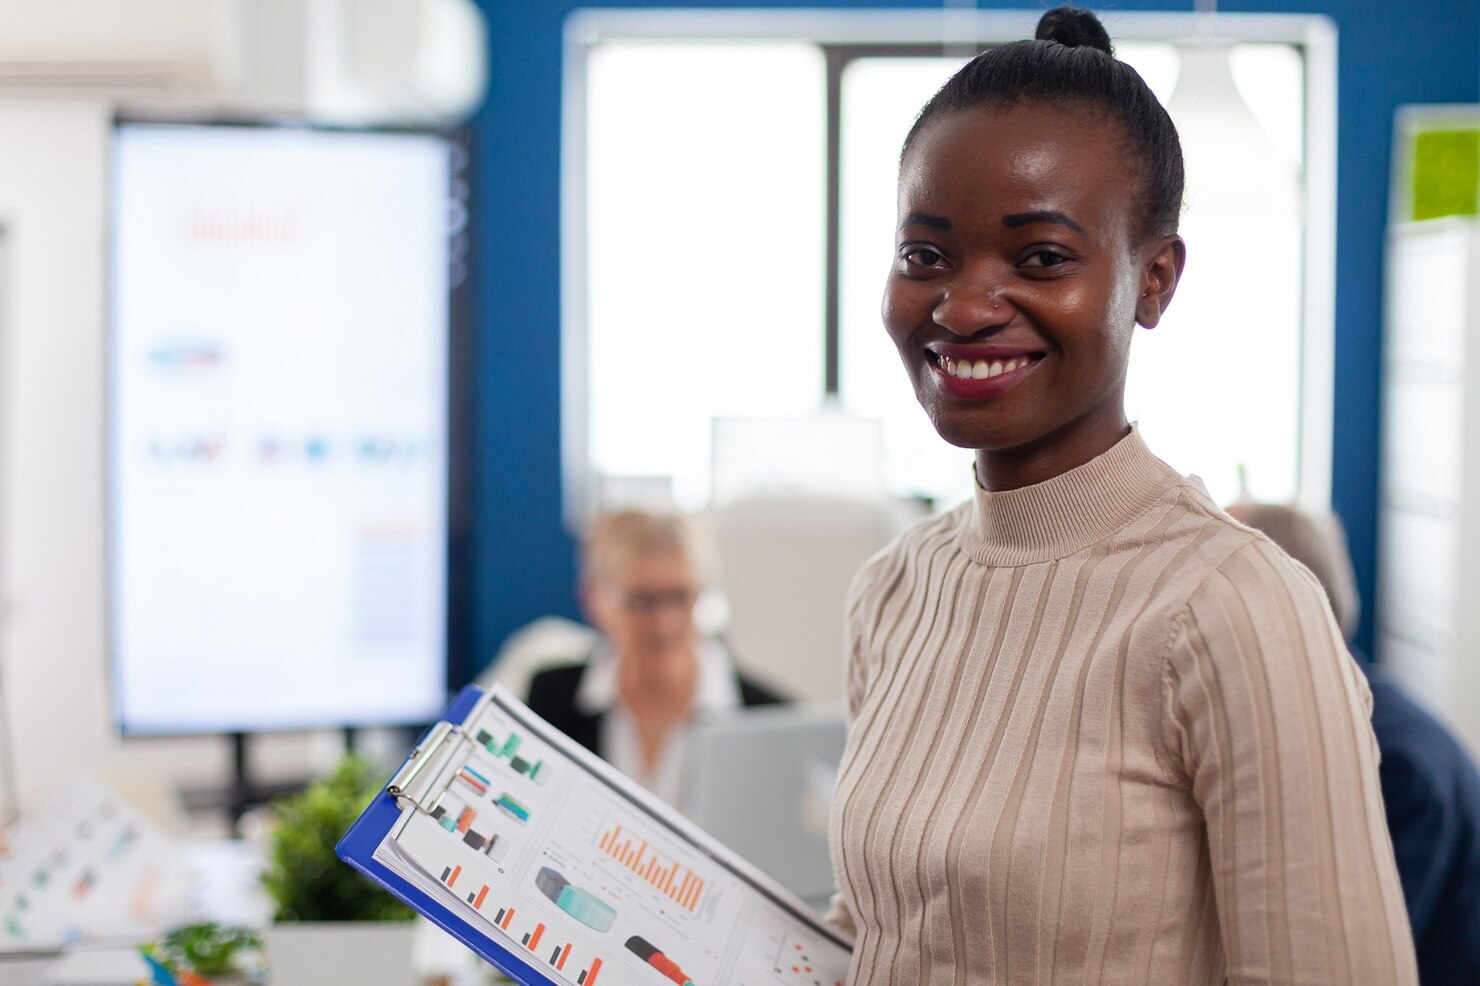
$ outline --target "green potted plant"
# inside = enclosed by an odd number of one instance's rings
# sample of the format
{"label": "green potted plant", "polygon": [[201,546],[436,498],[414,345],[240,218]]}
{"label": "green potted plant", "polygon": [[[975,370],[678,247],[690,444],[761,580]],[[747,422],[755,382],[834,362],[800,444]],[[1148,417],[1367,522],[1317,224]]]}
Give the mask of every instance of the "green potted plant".
{"label": "green potted plant", "polygon": [[163,986],[249,986],[260,982],[261,942],[259,935],[249,928],[224,926],[216,922],[201,922],[172,929],[158,942],[142,946],[141,951],[150,968],[154,983]]}
{"label": "green potted plant", "polygon": [[327,982],[382,982],[388,984],[411,983],[411,910],[335,856],[335,845],[380,789],[382,780],[373,765],[358,756],[347,755],[331,774],[310,784],[303,792],[276,801],[273,806],[274,820],[267,837],[264,885],[276,905],[275,924],[267,930],[265,946],[273,986],[319,986]]}

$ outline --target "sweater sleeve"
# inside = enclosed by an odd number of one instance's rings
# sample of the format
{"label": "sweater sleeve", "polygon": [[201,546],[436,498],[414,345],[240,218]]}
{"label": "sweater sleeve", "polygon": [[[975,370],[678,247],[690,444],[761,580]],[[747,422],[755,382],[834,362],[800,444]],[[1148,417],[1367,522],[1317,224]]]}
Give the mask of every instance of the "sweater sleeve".
{"label": "sweater sleeve", "polygon": [[850,729],[864,702],[871,675],[869,655],[869,636],[872,623],[879,619],[877,593],[877,585],[884,571],[890,567],[887,553],[881,552],[864,565],[854,576],[847,595],[844,614],[843,643],[844,678],[847,719]]}
{"label": "sweater sleeve", "polygon": [[[867,600],[867,587],[871,580],[871,571],[876,562],[872,561],[855,575],[848,593],[844,614],[843,653],[846,720],[851,735],[853,724],[865,699],[868,675],[863,643],[865,616],[869,608]],[[832,895],[824,920],[852,938],[857,935],[856,922],[843,893],[838,891]]]}
{"label": "sweater sleeve", "polygon": [[1163,676],[1165,740],[1175,767],[1184,773],[1203,815],[1220,931],[1230,984],[1402,984],[1417,984],[1412,941],[1383,812],[1367,686],[1349,657],[1317,582],[1262,538],[1239,549],[1197,589],[1174,623]]}

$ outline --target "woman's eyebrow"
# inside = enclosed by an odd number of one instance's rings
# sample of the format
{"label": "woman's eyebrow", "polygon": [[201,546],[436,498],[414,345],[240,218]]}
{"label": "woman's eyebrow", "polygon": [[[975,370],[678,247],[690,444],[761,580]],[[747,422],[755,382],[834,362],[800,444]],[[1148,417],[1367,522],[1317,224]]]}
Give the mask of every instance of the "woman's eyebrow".
{"label": "woman's eyebrow", "polygon": [[952,222],[948,218],[911,210],[904,218],[901,224],[901,229],[913,225],[922,225],[946,232],[952,229]]}
{"label": "woman's eyebrow", "polygon": [[1004,215],[1002,219],[1003,225],[1010,229],[1038,223],[1049,223],[1065,226],[1083,235],[1084,231],[1080,225],[1063,213],[1056,210],[1038,210],[1028,212]]}

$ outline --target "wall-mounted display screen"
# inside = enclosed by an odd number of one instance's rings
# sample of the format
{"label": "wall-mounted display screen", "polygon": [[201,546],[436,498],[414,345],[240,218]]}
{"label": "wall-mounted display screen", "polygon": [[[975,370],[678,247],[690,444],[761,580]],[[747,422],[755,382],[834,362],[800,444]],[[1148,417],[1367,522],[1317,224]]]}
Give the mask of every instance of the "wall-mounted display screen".
{"label": "wall-mounted display screen", "polygon": [[293,126],[186,125],[118,123],[113,147],[108,436],[110,650],[116,720],[127,733],[218,732],[416,722],[434,717],[446,695],[448,494],[450,142],[431,134],[322,130]]}

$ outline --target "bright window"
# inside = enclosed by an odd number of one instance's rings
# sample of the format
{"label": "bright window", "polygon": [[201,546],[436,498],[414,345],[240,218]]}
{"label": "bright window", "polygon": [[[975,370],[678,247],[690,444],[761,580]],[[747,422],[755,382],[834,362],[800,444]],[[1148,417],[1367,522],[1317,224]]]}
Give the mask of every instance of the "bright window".
{"label": "bright window", "polygon": [[[919,406],[880,322],[879,305],[893,250],[895,180],[900,144],[920,106],[967,57],[910,39],[848,45],[824,31],[811,39],[757,42],[626,39],[609,29],[597,41],[567,49],[584,64],[586,153],[572,166],[585,169],[584,270],[567,271],[586,307],[566,341],[585,362],[588,385],[565,403],[587,432],[566,462],[591,474],[670,477],[680,506],[701,508],[707,499],[713,421],[725,417],[795,417],[828,408],[881,422],[883,485],[895,494],[952,503],[971,491],[970,455],[939,440]],[[1165,40],[1190,33],[1162,16],[1142,40],[1117,46],[1179,120],[1187,156],[1190,192],[1182,223],[1190,261],[1173,305],[1156,331],[1137,330],[1126,407],[1154,451],[1182,471],[1200,475],[1220,502],[1236,496],[1242,467],[1251,493],[1264,500],[1299,497],[1304,446],[1330,443],[1329,431],[1311,434],[1309,410],[1311,281],[1305,263],[1313,233],[1305,200],[1307,48],[1296,42],[1185,46]],[[828,197],[836,196],[836,252],[829,254]],[[836,324],[827,325],[829,280],[835,278]],[[834,156],[829,155],[829,112],[836,113]],[[656,21],[647,18],[634,33],[652,32]],[[734,17],[713,23],[734,32]],[[1238,17],[1219,22],[1237,31]]]}
{"label": "bright window", "polygon": [[817,407],[823,374],[824,144],[819,138],[825,124],[822,53],[812,44],[692,43],[613,43],[596,47],[589,65],[588,206],[589,465],[598,475],[671,477],[675,497],[689,507],[703,506],[709,490],[711,429],[714,418],[808,414]]}

